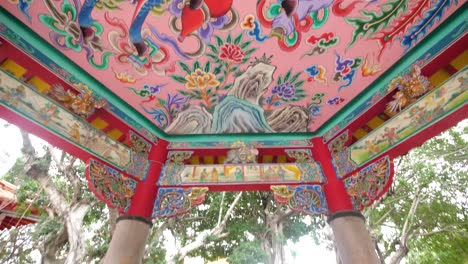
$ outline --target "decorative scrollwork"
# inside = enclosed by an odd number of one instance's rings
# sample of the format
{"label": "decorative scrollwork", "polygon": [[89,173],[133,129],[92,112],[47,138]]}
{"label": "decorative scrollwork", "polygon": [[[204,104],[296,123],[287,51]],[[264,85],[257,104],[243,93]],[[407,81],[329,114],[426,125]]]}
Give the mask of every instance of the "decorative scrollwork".
{"label": "decorative scrollwork", "polygon": [[172,163],[178,165],[183,165],[185,160],[190,158],[192,156],[193,152],[194,151],[169,151],[168,153],[167,162]]}
{"label": "decorative scrollwork", "polygon": [[185,160],[190,158],[194,151],[169,151],[167,159],[161,171],[159,180],[157,185],[176,185],[181,183],[179,176],[184,168],[184,164]]}
{"label": "decorative scrollwork", "polygon": [[96,160],[90,159],[87,169],[87,176],[92,191],[100,200],[112,208],[118,209],[121,212],[127,212],[134,194],[137,183],[137,181],[127,177],[120,172]]}
{"label": "decorative scrollwork", "polygon": [[341,178],[345,176],[355,170],[357,166],[350,160],[349,150],[347,146],[346,146],[349,138],[349,134],[348,129],[331,141],[328,146],[332,156],[332,161],[337,177]]}
{"label": "decorative scrollwork", "polygon": [[275,200],[279,203],[286,204],[294,211],[309,215],[328,214],[328,208],[324,193],[321,185],[307,185],[291,186],[282,185],[278,186],[270,186],[275,196]]}
{"label": "decorative scrollwork", "polygon": [[294,158],[296,160],[295,162],[300,169],[302,173],[301,181],[306,182],[325,183],[326,180],[321,169],[321,165],[313,160],[312,154],[310,149],[287,149],[285,151],[290,158]]}
{"label": "decorative scrollwork", "polygon": [[153,217],[174,217],[178,215],[183,214],[187,212],[192,208],[203,203],[205,199],[206,194],[208,190],[207,186],[202,188],[160,188],[158,191],[153,210]]}
{"label": "decorative scrollwork", "polygon": [[148,156],[151,149],[151,143],[146,140],[134,132],[135,131],[130,130],[129,134],[130,142],[135,152],[136,152],[141,155],[146,157]]}
{"label": "decorative scrollwork", "polygon": [[128,164],[124,167],[124,171],[130,175],[142,181],[145,181],[149,167],[149,162],[147,158],[137,153],[132,153],[130,163]]}
{"label": "decorative scrollwork", "polygon": [[355,208],[361,210],[365,207],[371,205],[373,201],[377,200],[384,192],[391,179],[391,163],[390,158],[387,156],[378,160],[343,180],[348,193],[351,197]]}
{"label": "decorative scrollwork", "polygon": [[330,142],[328,146],[329,149],[332,154],[336,154],[345,150],[346,148],[346,144],[348,141],[348,130],[345,131]]}
{"label": "decorative scrollwork", "polygon": [[289,157],[296,159],[297,164],[298,163],[302,163],[313,162],[312,154],[310,149],[287,149],[285,151]]}

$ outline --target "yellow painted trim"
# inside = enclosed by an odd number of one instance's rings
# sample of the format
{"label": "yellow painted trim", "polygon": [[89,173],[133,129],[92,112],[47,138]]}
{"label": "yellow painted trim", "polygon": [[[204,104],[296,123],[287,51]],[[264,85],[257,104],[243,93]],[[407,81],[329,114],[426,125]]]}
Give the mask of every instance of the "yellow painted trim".
{"label": "yellow painted trim", "polygon": [[277,163],[285,163],[287,162],[287,158],[286,155],[278,155],[277,158]]}
{"label": "yellow painted trim", "polygon": [[353,135],[355,138],[359,139],[365,136],[366,134],[367,136],[367,133],[364,129],[360,128],[354,132]]}
{"label": "yellow painted trim", "polygon": [[3,61],[4,62],[0,64],[0,68],[2,68],[6,71],[12,74],[17,78],[21,78],[27,71],[24,67],[21,66],[11,59],[9,58],[7,58],[7,59]]}
{"label": "yellow painted trim", "polygon": [[226,156],[218,156],[218,163],[220,164],[224,164],[225,158],[226,160]]}
{"label": "yellow painted trim", "polygon": [[263,163],[272,163],[273,159],[273,156],[271,155],[265,155],[261,158],[263,159]]}
{"label": "yellow painted trim", "polygon": [[463,69],[468,63],[468,50],[465,50],[463,53],[458,56],[453,60],[450,63],[450,65],[454,67],[457,71]]}
{"label": "yellow painted trim", "polygon": [[376,116],[367,123],[367,126],[371,128],[371,129],[375,129],[376,128],[385,122],[384,120],[377,116]]}
{"label": "yellow painted trim", "polygon": [[32,85],[37,88],[37,90],[41,93],[46,93],[50,91],[51,87],[51,85],[39,77],[37,76],[33,76],[33,77],[29,79],[27,83],[28,83]]}
{"label": "yellow painted trim", "polygon": [[120,138],[122,135],[123,137],[123,132],[122,132],[116,128],[113,129],[109,132],[106,134],[110,137],[116,140]]}
{"label": "yellow painted trim", "polygon": [[212,156],[204,156],[203,159],[205,164],[214,164],[214,157]]}
{"label": "yellow painted trim", "polygon": [[105,121],[99,117],[98,117],[94,119],[90,124],[94,127],[101,130],[106,128],[109,124]]}
{"label": "yellow painted trim", "polygon": [[196,165],[200,164],[199,157],[197,156],[192,156],[190,159],[190,164]]}
{"label": "yellow painted trim", "polygon": [[451,76],[446,70],[442,69],[441,69],[429,77],[429,79],[433,86],[438,86],[446,80]]}

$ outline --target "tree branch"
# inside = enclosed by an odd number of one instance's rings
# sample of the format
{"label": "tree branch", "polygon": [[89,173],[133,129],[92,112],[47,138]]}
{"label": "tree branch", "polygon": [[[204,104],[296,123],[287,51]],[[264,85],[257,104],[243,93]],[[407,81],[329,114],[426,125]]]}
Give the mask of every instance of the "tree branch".
{"label": "tree branch", "polygon": [[64,215],[69,205],[66,200],[62,193],[59,192],[56,188],[51,185],[50,181],[50,177],[48,173],[51,162],[51,155],[49,149],[43,157],[37,157],[36,152],[33,147],[28,133],[20,129],[23,140],[23,146],[22,151],[26,157],[26,161],[24,166],[25,174],[29,177],[39,182],[39,183],[47,195],[52,206],[57,213],[62,216]]}
{"label": "tree branch", "polygon": [[218,218],[217,226],[219,226],[221,222],[222,213],[223,213],[224,200],[225,196],[225,192],[222,192],[222,197],[220,205],[220,209],[219,213]]}
{"label": "tree branch", "polygon": [[296,213],[291,209],[289,207],[284,211],[282,211],[282,213],[278,219],[277,223],[283,222],[284,221]]}
{"label": "tree branch", "polygon": [[177,263],[181,261],[191,252],[206,245],[209,239],[219,239],[227,236],[229,234],[223,231],[229,218],[241,197],[243,193],[241,191],[235,198],[226,212],[220,224],[209,230],[202,232],[196,237],[194,241],[180,248],[178,252],[170,258],[169,263]]}
{"label": "tree branch", "polygon": [[385,213],[381,218],[374,223],[373,223],[371,228],[375,227],[380,226],[382,222],[384,222],[389,215],[395,210],[395,207],[393,207]]}
{"label": "tree branch", "polygon": [[112,236],[116,226],[116,221],[119,215],[118,211],[115,209],[111,208],[108,206],[107,205],[108,210],[109,228],[109,233],[111,234],[111,238]]}
{"label": "tree branch", "polygon": [[381,264],[385,264],[385,259],[380,248],[378,244],[378,241],[374,241],[375,245],[375,248],[376,250]]}
{"label": "tree branch", "polygon": [[223,221],[222,219],[221,225],[224,229],[224,227],[227,221],[232,213],[232,212],[240,199],[243,193],[244,192],[239,192],[235,199],[234,200],[231,204],[229,208],[224,216]]}
{"label": "tree branch", "polygon": [[82,193],[81,182],[79,178],[75,175],[74,171],[73,166],[77,159],[75,156],[70,159],[68,164],[65,164],[65,157],[67,156],[65,151],[62,151],[61,154],[60,160],[57,160],[52,148],[48,148],[51,156],[59,171],[60,172],[67,178],[71,185],[72,189],[72,199],[71,204],[78,202],[82,199]]}
{"label": "tree branch", "polygon": [[446,226],[437,230],[435,230],[427,232],[421,233],[415,233],[414,236],[415,237],[429,236],[432,235],[444,232],[454,232],[452,231],[459,232],[463,232],[462,230],[458,230],[456,227],[462,224],[460,223],[461,224],[457,224]]}
{"label": "tree branch", "polygon": [[23,142],[23,146],[22,150],[21,150],[26,157],[28,159],[33,158],[37,155],[36,154],[34,147],[32,145],[29,135],[26,131],[20,130]]}
{"label": "tree branch", "polygon": [[421,199],[421,190],[418,185],[416,193],[414,198],[410,209],[404,223],[402,230],[400,234],[399,243],[399,247],[396,251],[395,254],[390,261],[390,264],[395,264],[400,263],[401,260],[407,255],[409,251],[407,243],[412,234],[409,232],[412,226],[413,219],[420,201]]}
{"label": "tree branch", "polygon": [[403,226],[400,238],[400,244],[406,246],[408,232],[411,226],[413,218],[415,214],[420,201],[421,196],[420,195],[420,188],[418,187],[410,209],[409,211],[406,219]]}

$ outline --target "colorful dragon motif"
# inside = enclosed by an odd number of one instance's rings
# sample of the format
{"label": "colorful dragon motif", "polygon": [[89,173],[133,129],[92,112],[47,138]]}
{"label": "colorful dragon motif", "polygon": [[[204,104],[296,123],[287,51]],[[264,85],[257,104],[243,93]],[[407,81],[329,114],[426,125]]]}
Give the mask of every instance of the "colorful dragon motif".
{"label": "colorful dragon motif", "polygon": [[130,178],[98,161],[91,159],[88,164],[87,171],[87,178],[92,191],[99,199],[107,204],[112,208],[119,210],[119,212],[127,212],[130,206],[132,197],[133,197],[136,187],[137,181]]}
{"label": "colorful dragon motif", "polygon": [[292,186],[280,185],[278,186],[270,186],[275,196],[275,200],[279,203],[286,204],[293,210],[304,214],[311,215],[328,214],[328,208],[324,193],[321,185],[306,185]]}
{"label": "colorful dragon motif", "polygon": [[391,178],[392,163],[387,155],[386,157],[382,158],[353,174],[349,177],[343,180],[348,193],[351,197],[354,205],[357,210],[362,210],[363,208],[368,206],[385,192],[385,188],[389,186]]}
{"label": "colorful dragon motif", "polygon": [[183,214],[187,212],[192,208],[203,203],[205,199],[206,194],[208,190],[207,186],[202,188],[159,188],[157,196],[154,205],[153,213],[152,217],[174,217],[178,215]]}

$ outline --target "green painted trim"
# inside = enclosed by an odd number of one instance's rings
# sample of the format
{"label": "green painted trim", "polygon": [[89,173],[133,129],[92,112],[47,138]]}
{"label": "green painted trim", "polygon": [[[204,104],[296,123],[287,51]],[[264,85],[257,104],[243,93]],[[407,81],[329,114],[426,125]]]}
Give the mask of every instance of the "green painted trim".
{"label": "green painted trim", "polygon": [[[396,119],[402,115],[407,114],[410,108],[416,105],[428,97],[433,95],[438,92],[441,88],[454,79],[459,78],[466,71],[468,71],[468,66],[465,66],[464,68],[444,81],[435,88],[431,90],[401,111],[399,112],[384,123],[348,147],[349,152],[348,155],[349,160],[358,166],[361,166],[381,155],[387,153],[399,145],[404,143],[429,127],[435,124],[444,119],[456,111],[464,107],[468,104],[468,101],[466,101],[446,112],[429,122],[421,126],[410,134],[403,138],[395,144],[369,157],[365,161],[358,162],[352,159],[351,151],[353,151],[355,146],[359,143],[364,141],[368,138],[382,131],[378,131],[386,126],[387,122],[391,122],[391,121]],[[455,99],[461,97],[463,98],[468,97],[468,90],[463,91]],[[451,104],[454,100],[450,100],[445,105]]]}
{"label": "green painted trim", "polygon": [[466,25],[466,17],[468,17],[468,9],[461,7],[459,7],[455,12],[431,32],[406,54],[405,54],[391,67],[372,83],[366,89],[353,99],[343,108],[333,115],[331,119],[326,122],[314,132],[318,135],[322,135],[326,132],[331,129],[350,114],[358,107],[370,98],[384,86],[387,86],[392,80],[396,76],[400,75],[401,72],[408,68],[419,58],[426,53],[433,45],[446,37],[453,30],[461,25]]}
{"label": "green painted trim", "polygon": [[158,127],[127,103],[112,92],[80,67],[37,34],[12,15],[2,7],[0,7],[0,21],[6,25],[22,37],[31,45],[42,52],[48,55],[55,63],[75,76],[77,80],[79,80],[86,84],[89,88],[99,96],[109,101],[111,105],[120,109],[152,133],[153,133],[162,138],[167,138],[167,134],[161,131]]}
{"label": "green painted trim", "polygon": [[280,140],[299,140],[310,139],[317,136],[321,136],[345,118],[358,107],[391,81],[396,76],[409,67],[415,61],[429,50],[433,44],[438,42],[447,36],[447,34],[460,25],[465,25],[465,16],[468,16],[468,10],[461,7],[436,28],[418,44],[405,55],[343,108],[336,113],[331,119],[318,128],[315,132],[295,133],[255,134],[254,133],[236,134],[202,134],[192,135],[188,134],[180,135],[170,135],[166,133],[126,102],[111,91],[68,58],[37,34],[8,12],[5,8],[0,6],[0,21],[22,36],[27,41],[36,48],[44,52],[61,67],[69,71],[82,81],[99,96],[104,98],[109,101],[111,105],[120,109],[150,132],[163,139],[172,142],[187,142],[228,141],[239,140],[243,141]]}
{"label": "green painted trim", "polygon": [[[70,144],[75,146],[80,149],[86,152],[90,153],[121,171],[125,171],[126,167],[127,167],[132,163],[133,153],[133,149],[132,149],[118,141],[115,140],[109,137],[100,130],[96,129],[88,123],[80,120],[83,118],[77,118],[77,121],[80,122],[90,130],[97,131],[94,133],[104,135],[108,140],[113,142],[113,143],[121,146],[129,151],[129,158],[128,162],[123,165],[116,164],[115,162],[104,157],[100,154],[93,150],[83,145],[76,141],[74,141],[65,135],[60,133],[59,131],[56,131],[43,123],[39,121],[24,111],[19,110],[0,99],[0,104],[20,116],[41,127],[50,133],[66,141]],[[40,93],[29,84],[28,84],[23,81],[19,80],[7,71],[0,69],[0,73],[1,72],[28,89],[32,93],[36,94],[37,96],[42,98],[49,103],[53,105],[65,113],[69,115],[78,116],[59,104],[48,97]],[[0,84],[0,87],[7,89],[10,88],[1,84]]]}

